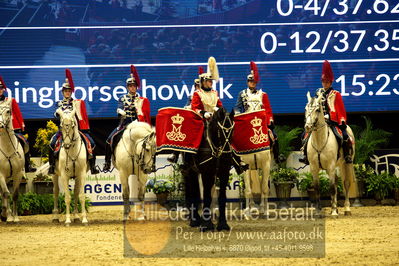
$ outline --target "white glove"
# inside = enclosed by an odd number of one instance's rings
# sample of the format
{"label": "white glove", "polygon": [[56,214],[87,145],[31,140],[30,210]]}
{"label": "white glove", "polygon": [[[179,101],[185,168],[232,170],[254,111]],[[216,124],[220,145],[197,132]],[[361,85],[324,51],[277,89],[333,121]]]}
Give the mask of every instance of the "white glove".
{"label": "white glove", "polygon": [[125,111],[121,109],[117,109],[117,113],[124,117],[126,116],[126,112]]}
{"label": "white glove", "polygon": [[219,108],[218,107],[214,107],[213,109],[215,112],[219,110]]}
{"label": "white glove", "polygon": [[209,119],[212,115],[213,114],[209,112],[205,112],[204,117],[204,118]]}
{"label": "white glove", "polygon": [[329,114],[325,114],[327,115],[324,115],[324,118],[327,120],[329,120],[330,116],[329,118]]}

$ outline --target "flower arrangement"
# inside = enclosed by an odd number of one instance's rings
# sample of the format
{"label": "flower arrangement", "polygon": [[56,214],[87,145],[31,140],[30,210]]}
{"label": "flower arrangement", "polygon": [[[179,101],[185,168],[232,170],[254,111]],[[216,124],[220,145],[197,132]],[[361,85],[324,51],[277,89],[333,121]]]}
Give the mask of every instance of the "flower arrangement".
{"label": "flower arrangement", "polygon": [[152,178],[148,180],[146,185],[147,191],[148,191],[152,190],[155,194],[165,193],[169,193],[175,190],[175,185],[170,180],[164,179],[160,179]]}
{"label": "flower arrangement", "polygon": [[274,183],[283,182],[293,182],[297,180],[299,176],[298,172],[291,168],[286,168],[282,167],[271,172],[271,176]]}
{"label": "flower arrangement", "polygon": [[46,128],[39,128],[37,132],[37,136],[35,140],[34,148],[38,149],[40,153],[40,157],[42,157],[42,162],[46,162],[48,161],[48,157],[47,156],[49,152],[50,146],[50,141],[52,136],[58,131],[58,127],[55,123],[51,121],[47,121],[47,123]]}

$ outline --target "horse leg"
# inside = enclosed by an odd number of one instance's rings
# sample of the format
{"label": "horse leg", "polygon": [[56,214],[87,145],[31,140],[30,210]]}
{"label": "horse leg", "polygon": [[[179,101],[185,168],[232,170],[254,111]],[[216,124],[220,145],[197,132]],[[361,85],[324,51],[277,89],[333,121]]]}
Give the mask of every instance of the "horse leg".
{"label": "horse leg", "polygon": [[17,203],[19,195],[19,189],[20,181],[22,178],[22,177],[19,179],[14,179],[13,188],[13,202],[12,213],[14,221],[15,222],[19,222],[18,214],[17,209]]}
{"label": "horse leg", "polygon": [[146,219],[145,214],[145,201],[144,203],[145,195],[145,186],[147,179],[147,174],[144,173],[139,170],[138,181],[138,202],[137,202],[139,207],[137,219],[139,221],[143,221]]}
{"label": "horse leg", "polygon": [[313,179],[313,185],[315,192],[315,215],[316,217],[320,217],[322,216],[321,211],[322,207],[321,209],[320,190],[320,182],[318,174],[320,169],[312,164],[310,164],[310,171],[312,175]]}
{"label": "horse leg", "polygon": [[7,186],[4,176],[0,176],[0,184],[2,191],[2,211],[0,216],[2,221],[4,222],[7,221],[7,222],[12,221],[11,212],[9,205],[9,197],[10,193]]}
{"label": "horse leg", "polygon": [[244,215],[247,220],[250,216],[251,210],[254,206],[254,204],[251,186],[251,175],[252,171],[249,169],[250,170],[246,170],[244,174],[245,193],[246,203],[246,208],[244,211]]}
{"label": "horse leg", "polygon": [[73,222],[75,223],[80,222],[80,218],[78,212],[79,195],[80,191],[81,182],[80,177],[76,177],[75,179],[74,194],[74,203],[73,218]]}
{"label": "horse leg", "polygon": [[226,188],[228,184],[229,176],[229,169],[222,169],[219,174],[220,184],[218,200],[219,211],[219,215],[217,229],[219,231],[225,230],[230,231],[230,227],[227,223],[226,216]]}
{"label": "horse leg", "polygon": [[130,193],[128,181],[129,174],[128,174],[124,171],[120,171],[120,179],[122,186],[122,194],[124,207],[123,216],[123,221],[127,221],[129,219],[130,207],[130,200],[129,202],[130,194],[129,196]]}
{"label": "horse leg", "polygon": [[211,208],[212,196],[211,194],[212,188],[215,182],[215,172],[213,168],[212,170],[214,171],[210,171],[206,173],[201,173],[202,180],[203,186],[203,202],[204,200],[202,218],[203,220],[200,229],[202,232],[215,230],[214,229],[214,225],[212,221],[212,213]]}
{"label": "horse leg", "polygon": [[351,164],[344,164],[341,171],[344,174],[340,174],[343,176],[344,187],[345,191],[345,195],[344,214],[347,215],[351,215],[350,204],[349,193],[351,184],[354,179],[354,172],[353,165]]}
{"label": "horse leg", "polygon": [[187,205],[186,205],[189,211],[189,223],[190,227],[196,227],[200,226],[201,222],[201,218],[198,212],[200,201],[200,194],[198,174],[194,170],[190,169],[190,170],[183,173],[183,170],[182,172],[185,182],[185,197]]}
{"label": "horse leg", "polygon": [[[78,193],[78,197],[75,197],[76,203],[79,197],[80,201],[81,206],[82,224],[87,225],[88,225],[87,214],[86,206],[85,205],[86,201],[85,192],[84,194],[85,177],[86,171],[82,172],[79,178],[76,179],[79,179],[79,186],[78,191],[75,192]],[[75,185],[76,187],[76,184]]]}
{"label": "horse leg", "polygon": [[57,223],[59,223],[59,210],[58,206],[59,192],[59,176],[57,175],[53,175],[52,179],[53,181],[54,200],[54,207],[52,213],[53,213],[53,217],[52,222]]}
{"label": "horse leg", "polygon": [[331,204],[331,213],[332,217],[336,218],[338,217],[337,200],[337,180],[338,178],[335,172],[335,169],[328,169],[327,172],[330,182],[330,186]]}
{"label": "horse leg", "polygon": [[270,156],[268,161],[263,165],[262,170],[261,190],[261,200],[260,209],[261,213],[267,217],[269,216],[268,196],[269,194],[269,187],[270,167]]}
{"label": "horse leg", "polygon": [[61,178],[63,187],[65,194],[66,215],[65,225],[68,226],[71,224],[70,211],[71,194],[70,193],[68,183],[68,177],[64,175],[62,175]]}

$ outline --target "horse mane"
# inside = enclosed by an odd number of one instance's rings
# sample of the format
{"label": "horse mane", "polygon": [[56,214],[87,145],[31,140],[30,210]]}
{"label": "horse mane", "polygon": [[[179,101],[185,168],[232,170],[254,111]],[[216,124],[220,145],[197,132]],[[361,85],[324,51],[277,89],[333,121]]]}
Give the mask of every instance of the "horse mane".
{"label": "horse mane", "polygon": [[128,130],[132,130],[132,137],[134,137],[136,139],[141,138],[155,131],[155,129],[145,122],[133,121],[125,128]]}

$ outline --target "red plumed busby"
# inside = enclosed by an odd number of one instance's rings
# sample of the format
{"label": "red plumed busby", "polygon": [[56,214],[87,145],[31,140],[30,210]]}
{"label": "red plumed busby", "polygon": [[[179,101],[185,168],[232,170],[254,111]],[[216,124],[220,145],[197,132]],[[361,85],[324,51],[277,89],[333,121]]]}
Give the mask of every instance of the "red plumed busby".
{"label": "red plumed busby", "polygon": [[71,71],[68,69],[65,70],[66,76],[65,82],[62,86],[62,89],[71,89],[73,93],[74,92],[74,88],[75,88],[73,80]]}
{"label": "red plumed busby", "polygon": [[136,85],[139,89],[141,84],[140,80],[137,70],[134,65],[131,65],[131,72],[130,79],[129,77],[126,81],[127,84],[136,84]]}
{"label": "red plumed busby", "polygon": [[198,69],[198,75],[200,75],[204,73],[205,72],[202,66],[199,66]]}
{"label": "red plumed busby", "polygon": [[6,89],[6,85],[1,75],[0,77],[0,89]]}
{"label": "red plumed busby", "polygon": [[323,64],[322,70],[322,74],[321,78],[322,82],[323,80],[331,82],[335,81],[334,80],[334,75],[330,64],[326,59]]}
{"label": "red plumed busby", "polygon": [[259,79],[259,74],[257,66],[255,62],[251,61],[250,64],[251,73],[247,76],[247,80],[249,81],[253,81],[257,83],[259,82],[260,78]]}

